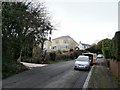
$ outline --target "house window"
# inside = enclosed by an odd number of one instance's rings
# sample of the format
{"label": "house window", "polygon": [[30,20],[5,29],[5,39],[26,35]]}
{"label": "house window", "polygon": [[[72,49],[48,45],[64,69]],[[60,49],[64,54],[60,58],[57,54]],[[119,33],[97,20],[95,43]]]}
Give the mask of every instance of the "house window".
{"label": "house window", "polygon": [[68,48],[66,45],[66,50]]}
{"label": "house window", "polygon": [[53,47],[52,48],[52,49],[56,49],[56,46],[55,46]]}
{"label": "house window", "polygon": [[64,42],[63,43],[67,44],[65,43],[67,43],[67,39],[66,39],[62,41]]}
{"label": "house window", "polygon": [[60,42],[57,40],[56,43],[57,44]]}

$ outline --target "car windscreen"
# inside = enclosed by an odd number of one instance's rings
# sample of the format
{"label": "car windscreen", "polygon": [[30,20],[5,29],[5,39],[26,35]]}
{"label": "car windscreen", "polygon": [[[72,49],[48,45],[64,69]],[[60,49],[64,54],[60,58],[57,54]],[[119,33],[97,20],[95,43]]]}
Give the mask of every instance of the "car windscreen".
{"label": "car windscreen", "polygon": [[100,58],[104,58],[102,57],[96,57],[99,59]]}
{"label": "car windscreen", "polygon": [[89,61],[89,59],[85,57],[79,57],[79,59],[78,57],[76,61]]}

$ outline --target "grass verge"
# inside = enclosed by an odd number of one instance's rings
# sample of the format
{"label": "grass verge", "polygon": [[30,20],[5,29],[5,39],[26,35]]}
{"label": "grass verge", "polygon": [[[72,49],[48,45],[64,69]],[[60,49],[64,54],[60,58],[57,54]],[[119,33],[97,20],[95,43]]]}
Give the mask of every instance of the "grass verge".
{"label": "grass verge", "polygon": [[16,74],[17,74],[26,70],[30,70],[23,65],[24,64],[18,63],[20,64],[12,63],[4,63],[2,66],[2,79],[4,79]]}

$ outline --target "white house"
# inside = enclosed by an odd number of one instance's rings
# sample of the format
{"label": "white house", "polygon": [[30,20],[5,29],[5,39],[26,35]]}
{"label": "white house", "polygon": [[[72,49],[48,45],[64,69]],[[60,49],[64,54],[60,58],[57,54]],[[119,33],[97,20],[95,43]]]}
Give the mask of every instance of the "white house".
{"label": "white house", "polygon": [[51,40],[53,41],[49,40],[45,41],[44,46],[44,50],[50,51],[61,50],[66,50],[75,49],[73,48],[78,47],[79,44],[74,40],[72,40],[74,39],[69,36],[62,36],[54,39]]}
{"label": "white house", "polygon": [[74,39],[69,36],[63,36],[53,39],[52,40],[52,49],[57,50],[66,50],[75,49],[73,48],[78,47],[78,44]]}
{"label": "white house", "polygon": [[79,43],[79,46],[78,46],[80,50],[84,50],[90,47],[92,45],[81,43],[81,40]]}

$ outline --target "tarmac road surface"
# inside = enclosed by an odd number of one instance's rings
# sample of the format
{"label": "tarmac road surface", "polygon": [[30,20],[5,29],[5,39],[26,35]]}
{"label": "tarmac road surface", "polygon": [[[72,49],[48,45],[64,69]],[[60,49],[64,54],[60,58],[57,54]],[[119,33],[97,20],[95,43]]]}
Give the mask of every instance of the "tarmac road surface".
{"label": "tarmac road surface", "polygon": [[74,70],[74,62],[76,61],[72,60],[69,60],[71,61],[60,62],[55,64],[51,64],[43,67],[37,67],[32,69],[13,76],[3,80],[2,83],[2,88],[82,88],[89,72],[90,71],[81,70],[83,71],[79,70]]}

